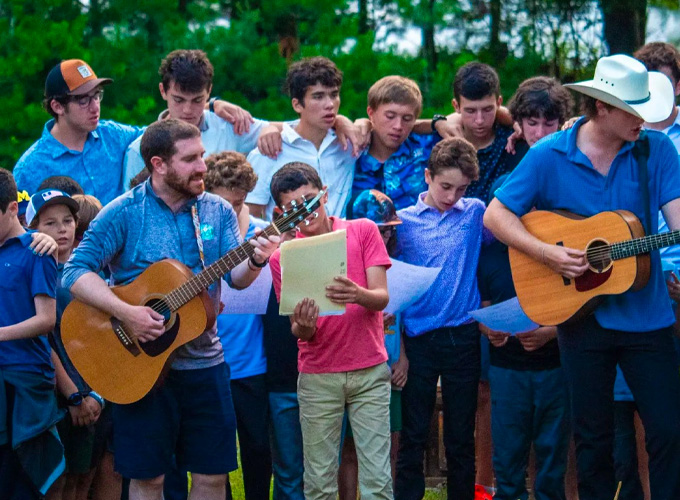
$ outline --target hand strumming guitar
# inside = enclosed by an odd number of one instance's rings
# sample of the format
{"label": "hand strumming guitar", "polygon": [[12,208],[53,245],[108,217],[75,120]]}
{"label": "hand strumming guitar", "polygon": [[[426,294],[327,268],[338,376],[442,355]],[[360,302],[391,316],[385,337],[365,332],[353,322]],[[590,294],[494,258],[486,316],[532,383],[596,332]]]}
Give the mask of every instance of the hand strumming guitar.
{"label": "hand strumming guitar", "polygon": [[557,273],[567,278],[572,279],[582,275],[588,268],[588,263],[586,259],[584,251],[555,245],[544,244],[541,251],[542,262],[547,266]]}
{"label": "hand strumming guitar", "polygon": [[148,342],[157,338],[165,332],[164,321],[164,317],[160,314],[149,307],[143,306],[125,305],[127,306],[119,317],[127,327],[130,333],[137,338],[139,342]]}

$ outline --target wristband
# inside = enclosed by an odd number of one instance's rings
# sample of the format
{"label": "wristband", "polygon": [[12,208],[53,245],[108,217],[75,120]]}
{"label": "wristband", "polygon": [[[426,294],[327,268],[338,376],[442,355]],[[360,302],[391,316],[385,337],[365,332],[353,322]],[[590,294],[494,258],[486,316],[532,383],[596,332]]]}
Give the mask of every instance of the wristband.
{"label": "wristband", "polygon": [[439,114],[435,114],[432,119],[431,124],[431,129],[434,134],[436,132],[435,125],[438,121],[447,121],[447,117],[445,115]]}
{"label": "wristband", "polygon": [[268,258],[264,261],[261,263],[257,263],[254,259],[252,255],[249,259],[249,262],[252,263],[253,266],[259,269],[261,269],[265,267],[268,263],[269,262],[269,258]]}
{"label": "wristband", "polygon": [[209,100],[209,111],[213,113],[215,113],[214,106],[215,101],[219,100],[221,98],[217,97],[214,97]]}
{"label": "wristband", "polygon": [[89,396],[91,397],[100,404],[102,410],[104,409],[105,405],[105,400],[102,398],[103,397],[94,391],[89,391]]}

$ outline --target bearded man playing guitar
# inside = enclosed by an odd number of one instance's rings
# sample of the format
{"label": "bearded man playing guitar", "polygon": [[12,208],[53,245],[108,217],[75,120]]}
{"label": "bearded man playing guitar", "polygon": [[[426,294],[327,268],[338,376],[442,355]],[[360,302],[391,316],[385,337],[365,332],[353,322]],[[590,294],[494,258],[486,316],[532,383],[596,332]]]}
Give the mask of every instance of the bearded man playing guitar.
{"label": "bearded man playing guitar", "polygon": [[[580,277],[593,272],[589,253],[559,241],[546,242],[536,237],[520,219],[534,207],[540,210],[562,209],[583,216],[592,216],[603,211],[626,210],[636,215],[652,234],[657,232],[657,211],[661,209],[672,230],[680,229],[680,169],[677,152],[667,137],[655,131],[646,131],[646,140],[640,138],[643,122],[660,122],[670,115],[674,103],[672,84],[663,74],[647,71],[641,63],[627,56],[617,55],[599,59],[593,80],[565,86],[584,94],[586,115],[570,129],[547,137],[534,146],[496,194],[484,217],[484,223],[500,240],[559,274],[559,286],[573,287]],[[559,347],[571,394],[574,434],[576,441],[580,500],[610,500],[615,497],[616,488],[612,454],[614,425],[613,388],[618,362],[633,393],[645,428],[650,473],[651,495],[654,500],[680,499],[680,382],[670,328],[675,321],[662,273],[658,252],[652,252],[650,280],[643,288],[606,297],[591,315],[558,326]],[[639,153],[640,142],[650,146],[647,152]],[[647,176],[639,165],[646,165]]]}
{"label": "bearded man playing guitar", "polygon": [[[122,322],[124,332],[137,340],[138,351],[151,355],[147,348],[171,329],[168,319],[151,307],[129,304],[120,299],[97,273],[109,265],[113,284],[130,283],[153,263],[170,258],[179,261],[195,273],[204,269],[241,243],[236,215],[229,204],[220,197],[204,192],[203,177],[206,171],[199,128],[191,124],[170,119],[150,125],[142,136],[141,151],[151,179],[108,204],[93,222],[63,274],[63,286],[70,288],[75,297]],[[115,468],[125,477],[131,478],[130,495],[131,500],[162,499],[164,473],[170,470],[174,456],[179,469],[193,472],[191,498],[224,500],[226,474],[237,468],[234,412],[230,394],[228,370],[213,321],[209,319],[202,334],[177,350],[163,381],[137,402],[114,405]],[[259,235],[249,248],[250,257],[234,267],[225,278],[231,287],[245,288],[254,280],[279,243],[278,236]],[[218,279],[207,291],[204,302],[208,317],[218,313],[220,292]]]}

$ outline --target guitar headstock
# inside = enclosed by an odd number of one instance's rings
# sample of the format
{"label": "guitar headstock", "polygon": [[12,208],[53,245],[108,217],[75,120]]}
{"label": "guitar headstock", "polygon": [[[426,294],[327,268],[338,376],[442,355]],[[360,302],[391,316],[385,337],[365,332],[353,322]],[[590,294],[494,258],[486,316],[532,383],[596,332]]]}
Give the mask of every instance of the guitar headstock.
{"label": "guitar headstock", "polygon": [[274,224],[280,233],[293,229],[311,216],[319,208],[322,198],[326,191],[322,189],[317,195],[310,199],[303,195],[300,199],[291,201],[284,211],[280,212],[275,218]]}

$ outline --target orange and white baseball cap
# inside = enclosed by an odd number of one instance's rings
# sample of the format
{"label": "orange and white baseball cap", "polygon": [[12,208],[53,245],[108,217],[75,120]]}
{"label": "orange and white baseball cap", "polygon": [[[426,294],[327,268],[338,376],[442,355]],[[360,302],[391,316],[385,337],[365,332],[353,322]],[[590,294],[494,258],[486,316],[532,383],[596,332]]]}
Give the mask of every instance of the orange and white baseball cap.
{"label": "orange and white baseball cap", "polygon": [[76,59],[71,59],[60,62],[48,74],[45,85],[45,97],[51,97],[69,95],[81,95],[86,94],[100,85],[113,83],[113,80],[109,78],[98,78],[90,66],[82,60]]}

